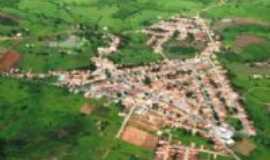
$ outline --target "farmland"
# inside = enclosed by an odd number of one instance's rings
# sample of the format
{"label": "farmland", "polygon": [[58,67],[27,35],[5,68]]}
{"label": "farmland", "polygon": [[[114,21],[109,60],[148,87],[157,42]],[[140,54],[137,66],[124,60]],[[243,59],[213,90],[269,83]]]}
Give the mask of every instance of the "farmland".
{"label": "farmland", "polygon": [[[93,0],[88,1],[68,0],[64,0],[56,2],[51,0],[46,1],[40,0],[33,1],[29,0],[19,0],[12,2],[1,2],[1,13],[2,17],[8,14],[11,18],[4,24],[0,25],[2,35],[9,36],[13,36],[17,33],[22,33],[23,38],[19,39],[14,43],[9,40],[0,42],[6,48],[14,49],[26,55],[20,67],[24,70],[32,70],[38,72],[42,72],[54,69],[68,69],[85,67],[90,63],[88,59],[95,54],[95,50],[99,44],[100,37],[105,31],[101,29],[107,27],[109,32],[120,33],[124,31],[135,30],[159,20],[159,18],[167,18],[177,13],[188,14],[195,14],[196,11],[210,3],[210,1],[206,1],[202,2],[197,0],[187,1],[161,1],[157,2],[138,0],[140,1],[129,1],[124,3],[120,0],[99,1]],[[63,49],[47,46],[50,41],[60,43],[67,40],[70,35],[78,35],[76,34],[85,35],[80,37],[76,43],[81,43],[78,50],[75,46]],[[82,29],[85,24],[89,25],[88,32]],[[147,59],[154,61],[158,58],[151,58],[150,54]],[[139,58],[136,63],[145,63],[140,61],[145,58]],[[134,52],[127,55],[133,56]],[[134,51],[128,51],[124,49],[124,51],[132,52]]]}
{"label": "farmland", "polygon": [[[47,1],[39,0],[34,1],[28,0],[0,1],[1,11],[0,16],[1,20],[0,29],[1,37],[15,37],[19,32],[22,37],[1,39],[0,44],[1,51],[12,49],[23,54],[23,58],[18,67],[24,71],[45,72],[49,70],[60,69],[66,70],[87,67],[90,62],[90,57],[94,56],[97,48],[106,40],[100,41],[102,35],[107,32],[121,33],[122,31],[135,30],[159,20],[159,16],[165,18],[179,12],[186,13],[186,11],[190,13],[205,6],[198,1],[160,1],[156,3],[151,1],[127,2],[116,1],[76,0]],[[1,100],[1,155],[1,159],[50,159],[56,157],[62,159],[110,159],[137,159],[146,160],[153,156],[153,153],[114,139],[115,134],[119,127],[121,120],[117,115],[118,111],[117,105],[113,104],[106,108],[103,100],[93,100],[93,105],[98,109],[89,117],[82,116],[79,112],[80,107],[87,102],[78,95],[72,95],[64,90],[49,86],[45,83],[22,81],[11,79],[1,78],[0,96]],[[143,40],[131,49],[126,47],[112,59],[125,58],[119,61],[120,64],[124,62],[128,64],[136,65],[145,63],[144,53],[148,52],[147,63],[158,60],[158,55],[153,54],[151,50],[146,48],[139,56],[133,53],[144,44]],[[102,132],[98,130],[97,122],[102,122],[106,127]],[[124,52],[130,53],[131,58],[121,56]],[[103,29],[106,25],[109,31]],[[139,57],[134,59],[132,56]]]}
{"label": "farmland", "polygon": [[[84,99],[79,95],[71,95],[65,90],[48,86],[46,84],[38,82],[20,81],[2,78],[0,80],[1,85],[0,92],[6,94],[1,94],[0,113],[1,120],[0,125],[2,131],[0,135],[1,147],[1,159],[49,159],[55,157],[63,159],[111,159],[127,159],[134,156],[145,160],[152,156],[151,152],[146,150],[140,149],[115,139],[115,135],[121,123],[121,119],[117,115],[120,108],[117,104],[109,104],[103,99],[89,101]],[[89,116],[85,116],[80,113],[80,108],[84,103],[89,103],[95,107],[93,113]]]}
{"label": "farmland", "polygon": [[[269,49],[269,39],[267,35],[269,34],[269,27],[263,27],[255,25],[249,25],[245,26],[239,26],[228,28],[223,32],[224,36],[224,41],[230,44],[230,49],[220,54],[220,60],[225,66],[228,70],[229,75],[232,79],[232,83],[238,91],[242,94],[245,105],[258,130],[258,135],[253,139],[255,144],[257,145],[257,150],[252,154],[250,159],[255,159],[262,160],[269,156],[268,152],[266,151],[269,146],[269,142],[270,126],[264,121],[269,121],[269,107],[268,103],[270,102],[269,96],[270,94],[269,90],[270,80],[267,78],[256,79],[253,75],[259,74],[264,75],[269,73],[269,68],[267,65],[259,67],[253,64],[258,63],[262,63],[268,61],[270,57]],[[238,50],[233,49],[236,44],[234,43],[237,36],[243,34],[248,34],[260,36],[264,37],[265,41],[260,44],[252,45],[247,46]]]}
{"label": "farmland", "polygon": [[[226,49],[223,54],[218,55],[220,60],[228,71],[229,76],[232,81],[232,85],[241,93],[247,110],[253,120],[258,131],[258,135],[254,138],[252,140],[257,146],[256,150],[248,157],[242,157],[245,159],[250,159],[263,160],[270,157],[268,150],[269,146],[269,142],[270,128],[269,124],[264,122],[269,121],[269,104],[270,100],[269,97],[270,93],[269,90],[270,82],[269,78],[264,77],[257,79],[253,76],[257,74],[262,75],[268,75],[270,69],[267,63],[270,57],[269,38],[270,29],[269,24],[270,17],[267,13],[270,5],[269,1],[263,0],[258,0],[256,1],[238,1],[226,4],[223,7],[210,9],[209,12],[204,14],[213,19],[213,24],[223,18],[227,18],[242,17],[235,24],[229,25],[221,30],[218,30],[223,37]],[[250,44],[241,48],[236,43],[237,37],[242,35],[249,35],[263,39],[260,43]],[[255,65],[260,63],[266,65]],[[244,40],[248,42],[248,39]]]}
{"label": "farmland", "polygon": [[[234,117],[227,117],[226,121],[237,130],[235,137],[236,143],[246,140],[256,148],[246,155],[237,150],[231,149],[241,158],[245,160],[269,160],[270,135],[270,102],[270,0],[224,0],[224,4],[216,0],[71,0],[0,0],[0,56],[9,51],[17,51],[22,57],[16,66],[22,73],[46,73],[53,71],[94,70],[95,66],[91,58],[98,56],[98,49],[109,46],[111,40],[110,35],[120,36],[121,42],[115,53],[103,56],[118,66],[132,68],[162,63],[166,59],[180,61],[197,57],[206,44],[189,41],[180,41],[173,37],[163,44],[164,54],[156,53],[147,43],[150,37],[140,31],[156,23],[177,15],[189,18],[199,15],[207,21],[222,43],[221,51],[216,54],[219,62],[227,71],[227,75],[234,90],[238,93],[250,120],[254,122],[257,134],[253,137],[249,137],[241,133],[243,127],[240,121]],[[133,145],[115,137],[124,119],[118,114],[123,112],[123,105],[105,97],[87,98],[81,92],[71,93],[67,88],[54,85],[57,79],[20,79],[0,75],[0,160],[64,159],[69,160],[149,160],[154,159],[154,151]],[[212,150],[212,142],[198,135],[194,136],[184,130],[174,129],[171,134],[174,141],[180,141],[185,145],[189,146],[194,142],[198,145],[203,145]],[[81,107],[86,104],[93,106],[93,111],[89,115],[81,112]],[[214,159],[212,154],[199,153],[199,160]],[[144,81],[150,87],[153,82],[149,77],[144,76]],[[217,159],[231,160],[232,157],[218,156]],[[109,78],[113,73],[106,73]]]}
{"label": "farmland", "polygon": [[229,0],[228,3],[227,3],[221,7],[214,7],[208,10],[207,12],[203,13],[201,13],[212,19],[228,18],[235,17],[249,18],[259,20],[257,21],[269,22],[270,18],[268,14],[267,15],[269,8],[269,4],[270,4],[268,0],[255,0],[257,1],[249,0],[239,0],[237,1]]}

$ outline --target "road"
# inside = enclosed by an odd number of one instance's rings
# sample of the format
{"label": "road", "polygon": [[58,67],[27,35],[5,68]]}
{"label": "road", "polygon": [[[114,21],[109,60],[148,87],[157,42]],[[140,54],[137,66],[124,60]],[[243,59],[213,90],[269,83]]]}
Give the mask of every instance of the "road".
{"label": "road", "polygon": [[135,106],[131,108],[128,114],[125,118],[124,121],[123,121],[121,126],[116,136],[116,138],[120,138],[120,137],[126,126],[129,120],[136,108],[136,106]]}

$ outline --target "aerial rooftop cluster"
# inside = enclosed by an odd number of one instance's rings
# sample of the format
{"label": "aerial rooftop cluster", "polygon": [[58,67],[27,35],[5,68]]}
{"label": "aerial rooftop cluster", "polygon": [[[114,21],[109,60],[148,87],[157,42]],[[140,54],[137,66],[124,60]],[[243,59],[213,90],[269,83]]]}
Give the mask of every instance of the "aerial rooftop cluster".
{"label": "aerial rooftop cluster", "polygon": [[[162,62],[136,67],[122,67],[115,64],[105,57],[116,52],[121,42],[121,38],[113,35],[109,35],[111,42],[107,47],[102,47],[98,48],[98,56],[90,59],[96,65],[96,70],[51,71],[47,73],[22,73],[18,70],[14,69],[4,75],[20,78],[39,79],[50,77],[57,77],[57,81],[54,85],[68,88],[70,92],[77,93],[83,93],[86,98],[94,98],[105,97],[114,101],[120,103],[124,106],[124,113],[121,113],[125,118],[120,129],[116,137],[133,144],[148,148],[154,148],[158,146],[156,153],[156,160],[167,160],[173,155],[168,152],[176,152],[170,150],[170,140],[162,138],[163,132],[162,128],[178,128],[186,130],[210,140],[214,142],[214,154],[227,154],[231,151],[226,147],[234,144],[233,137],[236,129],[225,121],[230,116],[239,119],[243,127],[243,132],[248,136],[253,136],[257,133],[252,123],[249,119],[243,107],[240,97],[233,89],[227,77],[226,72],[216,59],[215,53],[220,51],[221,45],[216,36],[208,27],[207,23],[199,17],[191,18],[173,17],[166,21],[162,21],[147,28],[142,31],[147,34],[149,38],[148,45],[152,47],[156,54],[161,54],[164,59]],[[191,37],[195,37],[193,41],[203,43],[204,47],[197,56],[189,59],[181,60],[173,60],[167,59],[163,52],[163,46],[173,35],[179,40],[185,40]],[[190,156],[190,160],[196,159],[196,154],[205,150],[193,146],[187,151],[180,141],[175,147],[180,157]]]}

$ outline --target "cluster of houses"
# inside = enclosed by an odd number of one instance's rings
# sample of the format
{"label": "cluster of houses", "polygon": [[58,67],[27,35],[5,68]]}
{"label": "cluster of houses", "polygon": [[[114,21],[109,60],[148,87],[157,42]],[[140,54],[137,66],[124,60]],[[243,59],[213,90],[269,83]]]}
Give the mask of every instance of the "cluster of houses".
{"label": "cluster of houses", "polygon": [[228,155],[223,153],[214,151],[207,149],[202,146],[198,147],[193,144],[195,143],[193,143],[190,145],[189,146],[178,143],[173,144],[169,142],[164,140],[160,140],[156,148],[156,153],[155,160],[170,160],[174,159],[185,160],[199,160],[204,156],[202,155],[207,155],[208,158],[206,159],[210,159],[210,157],[213,157],[215,159],[219,156],[223,157],[227,157]]}
{"label": "cluster of houses", "polygon": [[172,145],[166,141],[160,141],[156,150],[156,155],[155,160],[169,160],[175,158],[173,159],[186,160],[198,160],[199,149],[191,147],[186,147],[180,144],[176,144]]}
{"label": "cluster of houses", "polygon": [[[193,58],[181,61],[179,60],[165,60],[161,63],[131,68],[124,68],[120,69],[114,64],[102,56],[115,53],[120,43],[120,38],[116,37],[112,37],[112,43],[106,48],[98,48],[100,56],[90,59],[96,64],[97,68],[95,71],[82,70],[70,71],[52,71],[47,74],[23,74],[13,70],[13,76],[31,78],[37,77],[40,78],[54,76],[58,77],[57,85],[67,87],[74,93],[82,92],[86,98],[106,97],[112,100],[122,103],[125,107],[126,119],[123,130],[120,134],[124,140],[136,145],[142,146],[155,147],[158,143],[157,138],[147,135],[146,132],[152,133],[157,132],[164,127],[181,128],[211,140],[214,142],[214,150],[222,152],[226,152],[226,146],[234,144],[233,138],[235,130],[231,125],[226,122],[227,117],[232,116],[238,118],[241,122],[243,126],[243,132],[250,136],[255,135],[256,132],[244,109],[239,96],[232,88],[228,79],[225,71],[216,59],[214,53],[219,51],[221,47],[221,43],[213,38],[215,33],[210,32],[203,19],[197,18],[190,19],[175,17],[168,21],[163,21],[152,26],[143,31],[151,36],[147,44],[151,45],[156,52],[162,53],[162,48],[165,42],[177,31],[179,39],[183,40],[187,38],[188,34],[192,34],[196,41],[203,41],[206,45],[201,54]],[[179,157],[186,157],[186,148],[181,145],[168,150],[169,143],[157,148],[156,153],[157,155],[156,160],[166,160],[166,154],[172,152],[172,155]],[[188,153],[191,160],[195,160],[199,150],[192,148]],[[142,134],[145,138],[134,135],[134,133]],[[149,139],[154,142],[149,144]],[[132,114],[126,114],[132,111]]]}
{"label": "cluster of houses", "polygon": [[180,41],[187,39],[190,35],[197,41],[207,42],[207,26],[202,19],[196,17],[194,18],[182,18],[177,16],[167,20],[161,21],[143,30],[143,32],[147,34],[150,37],[147,43],[148,45],[152,47],[154,51],[158,53],[162,53],[164,45],[171,37],[175,36],[176,39]]}

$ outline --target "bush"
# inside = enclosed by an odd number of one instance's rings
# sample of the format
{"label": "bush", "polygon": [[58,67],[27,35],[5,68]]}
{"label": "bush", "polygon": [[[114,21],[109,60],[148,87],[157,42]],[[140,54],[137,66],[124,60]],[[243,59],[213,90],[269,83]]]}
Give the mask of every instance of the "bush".
{"label": "bush", "polygon": [[237,130],[239,130],[243,129],[242,123],[241,122],[238,118],[230,117],[227,119],[228,124],[229,124]]}
{"label": "bush", "polygon": [[131,33],[127,34],[121,35],[122,39],[122,43],[118,52],[110,55],[109,56],[108,58],[111,59],[114,63],[126,66],[135,66],[148,64],[154,62],[158,62],[161,58],[160,54],[153,53],[152,49],[150,48],[146,45],[146,41],[147,39],[145,35],[140,33]]}

